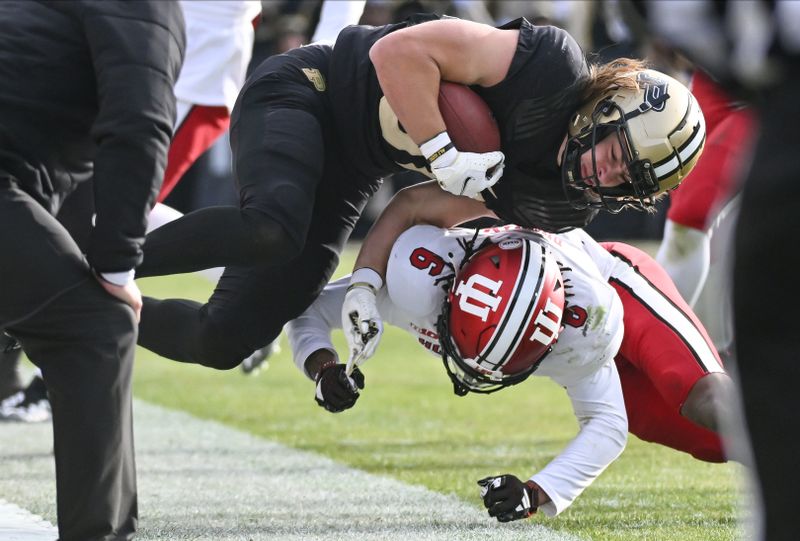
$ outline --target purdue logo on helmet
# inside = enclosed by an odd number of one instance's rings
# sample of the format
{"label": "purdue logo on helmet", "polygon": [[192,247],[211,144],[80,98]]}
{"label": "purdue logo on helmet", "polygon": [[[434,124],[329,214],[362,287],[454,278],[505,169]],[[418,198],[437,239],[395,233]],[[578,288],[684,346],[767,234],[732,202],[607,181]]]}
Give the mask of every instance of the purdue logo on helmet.
{"label": "purdue logo on helmet", "polygon": [[[627,206],[643,209],[653,206],[657,196],[674,188],[686,177],[699,159],[705,140],[705,122],[698,104],[688,89],[675,79],[655,70],[643,70],[636,73],[637,90],[619,88],[581,108],[573,118],[561,158],[562,178],[565,194],[575,208],[600,207],[615,213]],[[593,151],[596,145],[608,136],[618,136],[630,180],[619,186],[605,187],[585,179],[596,177],[596,170],[585,178],[581,174],[581,156],[588,151]]]}
{"label": "purdue logo on helmet", "polygon": [[469,392],[488,393],[521,382],[534,372],[551,348],[560,331],[564,302],[564,286],[558,266],[544,245],[526,237],[485,246],[476,252],[462,265],[450,289],[437,325],[444,365],[454,385],[454,393],[463,396]]}

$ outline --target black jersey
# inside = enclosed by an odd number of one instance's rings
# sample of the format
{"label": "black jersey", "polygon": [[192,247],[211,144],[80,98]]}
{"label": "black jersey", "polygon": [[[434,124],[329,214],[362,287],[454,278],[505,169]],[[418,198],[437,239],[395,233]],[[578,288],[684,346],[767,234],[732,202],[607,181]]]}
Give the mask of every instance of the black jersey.
{"label": "black jersey", "polygon": [[[486,205],[502,219],[522,225],[558,231],[586,225],[596,214],[596,209],[574,210],[564,196],[557,158],[570,118],[579,108],[588,77],[588,66],[581,48],[566,31],[552,26],[535,26],[522,17],[501,27],[505,29],[518,29],[520,33],[516,52],[506,78],[492,88],[472,87],[488,104],[498,123],[501,134],[501,149],[507,158],[503,178],[491,189],[482,192]],[[426,163],[418,148],[404,132],[384,97],[368,55],[370,47],[380,38],[398,29],[438,18],[432,15],[414,17],[402,23],[379,27],[351,26],[340,32],[331,59],[329,94],[339,135],[349,159],[366,175],[381,175],[405,168],[427,173]]]}
{"label": "black jersey", "polygon": [[185,46],[185,27],[181,9],[172,2],[98,2],[89,0],[68,2],[0,1],[0,174],[14,177],[17,185],[52,214],[56,214],[64,199],[82,182],[93,178],[98,219],[87,248],[90,263],[100,271],[128,270],[139,263],[150,204],[161,183],[175,115],[173,85],[181,68]]}
{"label": "black jersey", "polygon": [[369,50],[377,40],[399,29],[440,18],[433,14],[417,14],[400,23],[378,27],[364,26],[348,26],[338,35],[331,59],[329,83],[329,94],[338,135],[348,157],[359,171],[368,176],[382,176],[388,173],[409,169],[429,174],[427,164],[418,147],[403,130],[384,96],[372,63],[369,58]]}
{"label": "black jersey", "polygon": [[588,66],[581,48],[565,30],[551,26],[535,26],[522,17],[500,28],[520,30],[518,45],[506,78],[493,87],[472,87],[488,104],[499,125],[501,137],[501,148],[506,158],[503,176],[493,188],[482,193],[486,203],[501,219],[521,225],[559,231],[586,225],[596,214],[596,209],[574,210],[565,199],[558,162],[558,152],[566,134],[570,118],[579,108],[588,78]]}

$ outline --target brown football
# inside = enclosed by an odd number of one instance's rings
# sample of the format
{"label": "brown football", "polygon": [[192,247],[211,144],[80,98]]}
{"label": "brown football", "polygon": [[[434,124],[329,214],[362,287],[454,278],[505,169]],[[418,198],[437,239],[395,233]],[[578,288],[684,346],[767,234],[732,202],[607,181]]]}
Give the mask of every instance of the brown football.
{"label": "brown football", "polygon": [[465,85],[449,82],[441,81],[439,91],[438,104],[452,142],[459,151],[480,153],[500,150],[500,133],[496,122],[488,106],[479,95]]}

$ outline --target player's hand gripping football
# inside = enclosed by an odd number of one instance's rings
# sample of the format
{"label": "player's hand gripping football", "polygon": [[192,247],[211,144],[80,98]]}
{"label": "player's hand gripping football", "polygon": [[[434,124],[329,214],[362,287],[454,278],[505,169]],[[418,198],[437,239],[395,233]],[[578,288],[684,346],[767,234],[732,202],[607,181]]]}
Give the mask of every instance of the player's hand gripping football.
{"label": "player's hand gripping football", "polygon": [[355,368],[373,355],[380,341],[383,329],[383,323],[377,307],[377,292],[382,286],[383,281],[379,274],[372,269],[366,268],[359,268],[352,275],[342,308],[342,323],[344,332],[348,345],[348,360],[346,368],[347,375],[351,374]]}
{"label": "player's hand gripping football", "polygon": [[474,198],[484,190],[494,185],[502,176],[504,165],[504,154],[499,151],[481,153],[461,152],[456,149],[445,131],[420,145],[420,149],[426,158],[437,181],[441,188],[456,195]]}
{"label": "player's hand gripping football", "polygon": [[450,165],[438,168],[436,162],[431,163],[431,168],[440,186],[445,190],[454,194],[473,198],[484,190],[491,187],[501,178],[504,166],[504,156],[502,152],[496,151],[483,153],[458,152],[455,159]]}
{"label": "player's hand gripping football", "polygon": [[538,489],[531,481],[523,482],[515,476],[510,474],[487,477],[478,481],[481,496],[490,516],[496,518],[500,522],[508,522],[529,517],[537,512]]}

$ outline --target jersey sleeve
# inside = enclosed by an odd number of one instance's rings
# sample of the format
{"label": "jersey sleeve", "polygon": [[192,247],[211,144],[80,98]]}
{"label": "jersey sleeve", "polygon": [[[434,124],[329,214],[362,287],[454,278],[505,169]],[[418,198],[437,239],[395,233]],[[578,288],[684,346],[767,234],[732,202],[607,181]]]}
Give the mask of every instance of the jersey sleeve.
{"label": "jersey sleeve", "polygon": [[623,451],[627,441],[628,425],[621,385],[616,366],[612,360],[603,365],[597,372],[566,388],[579,424],[579,432],[563,451],[541,470],[530,478],[546,492],[552,500],[540,507],[545,516],[553,517],[565,510]]}
{"label": "jersey sleeve", "polygon": [[125,4],[95,2],[85,4],[82,22],[96,80],[98,111],[91,129],[91,136],[96,146],[94,161],[94,190],[96,218],[87,249],[87,257],[92,267],[102,272],[128,271],[140,264],[147,218],[161,184],[176,112],[173,87],[183,61],[185,45],[182,14],[176,5],[169,3],[137,3]]}
{"label": "jersey sleeve", "polygon": [[[301,315],[288,323],[286,327],[287,336],[292,350],[294,363],[301,372],[309,377],[304,368],[305,360],[314,352],[321,349],[327,349],[333,353],[337,361],[340,360],[332,340],[331,334],[333,330],[342,328],[341,315],[342,308],[350,279],[349,275],[328,284],[310,307]],[[390,301],[385,287],[379,291],[376,299],[379,313],[385,323],[405,328],[409,318]]]}
{"label": "jersey sleeve", "polygon": [[309,377],[304,368],[305,360],[314,352],[321,349],[327,349],[331,351],[338,361],[338,355],[331,339],[331,331],[336,328],[341,328],[341,310],[349,281],[349,276],[328,284],[310,307],[301,315],[288,323],[286,327],[287,336],[292,350],[294,363],[302,373]]}

